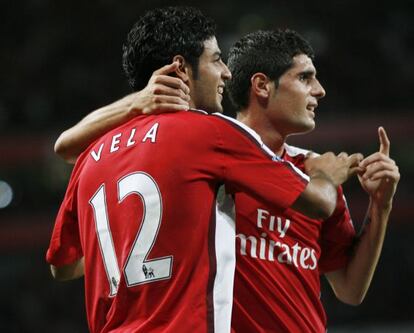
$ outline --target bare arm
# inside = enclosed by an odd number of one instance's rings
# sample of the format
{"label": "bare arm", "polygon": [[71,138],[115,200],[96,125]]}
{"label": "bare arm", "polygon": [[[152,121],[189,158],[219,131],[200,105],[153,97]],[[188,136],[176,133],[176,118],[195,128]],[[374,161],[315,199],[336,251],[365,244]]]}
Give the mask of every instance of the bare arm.
{"label": "bare arm", "polygon": [[393,160],[389,158],[389,148],[390,144],[384,129],[379,128],[380,147],[379,152],[371,155],[361,162],[361,166],[367,170],[359,177],[361,184],[370,197],[370,202],[367,213],[367,217],[352,256],[347,266],[342,269],[332,272],[327,273],[326,277],[339,300],[352,305],[357,305],[362,302],[367,292],[370,285],[381,253],[389,217],[392,207],[392,202],[400,176],[398,168]]}
{"label": "bare arm", "polygon": [[133,110],[130,108],[135,94],[131,94],[114,103],[96,110],[89,114],[74,126],[68,129],[61,134],[55,143],[54,149],[57,154],[70,163],[74,163],[81,152],[87,148],[90,143],[103,134],[115,127],[131,119],[134,115],[140,112],[137,110]]}
{"label": "bare arm", "polygon": [[64,281],[76,279],[82,277],[84,274],[84,258],[82,258],[74,262],[74,263],[58,267],[53,265],[50,265],[51,273],[54,278],[55,279],[59,281]]}
{"label": "bare arm", "polygon": [[187,110],[189,107],[189,88],[179,79],[168,75],[177,69],[178,63],[176,62],[165,66],[154,72],[147,85],[143,90],[129,95],[111,104],[96,110],[85,117],[77,124],[62,133],[57,140],[54,147],[55,152],[69,163],[74,163],[81,152],[85,150],[94,140],[110,130],[128,121],[137,115],[180,110]]}
{"label": "bare arm", "polygon": [[348,156],[345,152],[336,156],[332,153],[326,153],[318,157],[308,158],[305,163],[306,173],[310,176],[310,180],[305,190],[291,207],[296,210],[312,218],[328,218],[333,212],[335,208],[337,200],[337,187],[343,183],[351,176],[360,171],[358,165],[362,158],[362,154],[355,154]]}

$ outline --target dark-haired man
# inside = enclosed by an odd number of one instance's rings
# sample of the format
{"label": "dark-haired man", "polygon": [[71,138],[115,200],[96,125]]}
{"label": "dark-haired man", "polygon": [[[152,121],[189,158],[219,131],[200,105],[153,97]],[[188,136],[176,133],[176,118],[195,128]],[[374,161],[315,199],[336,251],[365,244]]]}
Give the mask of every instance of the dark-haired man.
{"label": "dark-haired man", "polygon": [[[361,162],[366,172],[359,177],[362,186],[370,196],[370,204],[366,218],[372,221],[366,228],[356,247],[352,249],[355,233],[347,206],[341,188],[338,189],[338,202],[334,214],[327,220],[309,218],[291,209],[281,210],[276,207],[268,206],[246,193],[236,193],[236,248],[237,258],[232,327],[237,332],[316,332],[321,333],[326,331],[326,317],[320,298],[320,274],[325,274],[337,297],[343,302],[355,305],[361,303],[369,287],[381,250],[393,198],[399,178],[398,168],[389,156],[389,141],[383,128],[379,128],[380,150]],[[256,131],[272,151],[301,169],[309,151],[285,144],[289,135],[309,132],[315,128],[315,110],[320,99],[324,97],[325,91],[316,77],[316,70],[313,64],[313,51],[308,42],[295,32],[290,30],[260,31],[249,34],[239,40],[230,50],[228,64],[233,76],[228,85],[229,94],[238,111],[237,119]],[[260,309],[252,314],[252,309]]]}
{"label": "dark-haired man", "polygon": [[[85,295],[90,332],[230,332],[234,265],[234,230],[232,194],[246,190],[263,203],[285,209],[292,207],[313,217],[328,217],[334,209],[336,202],[336,187],[359,169],[360,155],[327,155],[310,160],[306,167],[310,180],[292,165],[281,160],[264,146],[252,130],[226,117],[195,110],[153,116],[137,117],[98,138],[77,160],[64,200],[58,214],[47,256],[54,276],[62,280],[85,276]],[[230,78],[230,72],[221,59],[212,23],[194,8],[170,7],[148,12],[138,21],[129,34],[124,50],[124,67],[132,87],[140,89],[140,78],[146,81],[157,67],[176,61],[175,75],[190,88],[190,106],[220,112],[224,82]],[[168,40],[174,47],[165,47]]]}

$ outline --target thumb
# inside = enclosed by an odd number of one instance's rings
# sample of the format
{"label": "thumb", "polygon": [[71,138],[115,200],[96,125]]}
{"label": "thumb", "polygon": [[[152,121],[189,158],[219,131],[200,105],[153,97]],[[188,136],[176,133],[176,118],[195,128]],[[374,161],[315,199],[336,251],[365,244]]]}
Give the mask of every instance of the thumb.
{"label": "thumb", "polygon": [[379,152],[387,156],[389,156],[390,146],[390,142],[386,133],[385,129],[382,126],[378,128],[378,132],[380,145]]}
{"label": "thumb", "polygon": [[179,66],[179,62],[177,61],[175,61],[170,64],[168,64],[164,66],[153,72],[153,75],[167,75],[177,70]]}

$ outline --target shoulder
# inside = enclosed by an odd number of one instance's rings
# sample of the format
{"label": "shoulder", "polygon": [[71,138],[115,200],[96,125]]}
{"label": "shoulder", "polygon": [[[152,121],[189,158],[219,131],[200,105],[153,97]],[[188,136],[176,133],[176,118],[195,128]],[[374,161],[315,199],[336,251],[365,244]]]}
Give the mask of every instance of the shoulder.
{"label": "shoulder", "polygon": [[[259,134],[249,127],[235,119],[218,113],[214,113],[210,116],[216,123],[223,127],[225,131],[232,133],[233,137],[237,140],[245,140],[245,142],[249,144],[249,146],[257,148],[262,151],[266,155],[274,160],[281,160],[273,151],[264,144]],[[237,142],[240,144],[242,142]]]}
{"label": "shoulder", "polygon": [[320,154],[311,150],[287,144],[285,144],[285,150],[287,155],[292,158],[305,157],[315,157],[320,156]]}

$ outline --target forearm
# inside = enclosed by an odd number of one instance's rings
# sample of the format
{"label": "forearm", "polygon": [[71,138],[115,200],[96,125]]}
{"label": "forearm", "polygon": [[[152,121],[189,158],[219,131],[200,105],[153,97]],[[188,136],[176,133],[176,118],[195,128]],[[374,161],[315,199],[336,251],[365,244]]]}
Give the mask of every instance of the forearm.
{"label": "forearm", "polygon": [[84,258],[82,258],[71,264],[60,266],[58,266],[50,265],[51,273],[54,278],[55,279],[59,281],[64,281],[76,279],[82,277],[84,274]]}
{"label": "forearm", "polygon": [[169,76],[179,68],[179,62],[175,62],[154,71],[146,87],[142,90],[131,94],[107,106],[101,108],[91,113],[76,125],[62,133],[55,144],[55,152],[69,162],[74,163],[79,155],[95,140],[102,135],[112,129],[128,121],[137,115],[180,111],[188,109],[190,99],[188,86],[179,78]]}
{"label": "forearm", "polygon": [[335,208],[337,200],[337,189],[330,179],[322,173],[318,173],[313,175],[312,175],[308,184],[304,191],[292,206],[293,209],[312,218],[319,218],[326,219],[332,214]]}
{"label": "forearm", "polygon": [[343,269],[332,273],[327,274],[328,279],[335,293],[340,300],[348,304],[357,305],[362,302],[367,292],[372,280],[381,253],[386,231],[389,216],[391,209],[391,203],[386,206],[377,206],[374,202],[370,202],[366,217],[368,223],[364,225],[362,232],[358,238],[347,266]]}
{"label": "forearm", "polygon": [[64,159],[69,162],[74,163],[79,155],[96,139],[108,131],[133,118],[138,110],[131,110],[131,105],[134,98],[134,94],[131,94],[111,104],[96,110],[85,117],[77,124],[62,133],[57,140],[54,147],[55,152]]}

